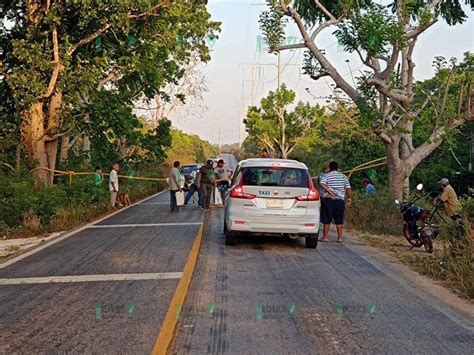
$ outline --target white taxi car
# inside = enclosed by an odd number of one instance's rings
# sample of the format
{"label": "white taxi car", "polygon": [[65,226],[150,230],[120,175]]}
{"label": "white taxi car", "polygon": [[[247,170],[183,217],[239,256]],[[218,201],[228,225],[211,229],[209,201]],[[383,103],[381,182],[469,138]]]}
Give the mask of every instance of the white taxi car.
{"label": "white taxi car", "polygon": [[305,237],[306,248],[317,248],[320,216],[320,198],[318,190],[314,188],[311,177],[305,164],[294,160],[272,159],[248,159],[240,162],[235,170],[230,188],[226,196],[225,206],[224,229],[226,245],[234,245],[236,233],[290,236],[294,238],[299,237]]}

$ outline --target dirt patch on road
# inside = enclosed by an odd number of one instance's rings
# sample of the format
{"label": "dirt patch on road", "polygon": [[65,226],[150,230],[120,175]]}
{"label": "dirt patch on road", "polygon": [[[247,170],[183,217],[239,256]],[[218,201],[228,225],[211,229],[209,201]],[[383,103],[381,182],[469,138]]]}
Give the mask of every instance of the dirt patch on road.
{"label": "dirt patch on road", "polygon": [[377,345],[366,334],[366,328],[365,323],[370,321],[371,317],[376,315],[367,314],[362,317],[356,312],[341,308],[332,311],[317,309],[315,307],[307,306],[299,309],[298,315],[297,319],[309,334],[315,338],[314,344],[318,344],[318,350],[325,354],[354,354],[371,353],[376,352]]}

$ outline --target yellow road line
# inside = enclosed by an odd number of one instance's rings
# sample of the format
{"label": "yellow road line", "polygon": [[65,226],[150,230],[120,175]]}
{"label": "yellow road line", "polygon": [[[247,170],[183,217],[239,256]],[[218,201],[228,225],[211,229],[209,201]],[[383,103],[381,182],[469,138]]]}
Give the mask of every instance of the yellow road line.
{"label": "yellow road line", "polygon": [[167,354],[173,338],[176,328],[178,322],[178,318],[176,313],[179,306],[184,304],[196,265],[203,236],[204,222],[200,228],[194,242],[183,272],[183,273],[169,307],[164,320],[159,334],[153,348],[152,353],[154,355],[163,354]]}

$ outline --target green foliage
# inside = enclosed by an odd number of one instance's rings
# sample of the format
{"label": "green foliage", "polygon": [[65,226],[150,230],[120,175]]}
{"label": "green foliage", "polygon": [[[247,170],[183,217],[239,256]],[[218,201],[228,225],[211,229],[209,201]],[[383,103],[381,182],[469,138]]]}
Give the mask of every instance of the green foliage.
{"label": "green foliage", "polygon": [[[108,182],[107,177],[101,186],[96,186],[91,176],[75,176],[70,187],[67,178],[60,177],[55,185],[35,191],[33,181],[27,172],[22,173],[0,173],[0,234],[23,234],[23,232],[39,232],[63,230],[86,222],[110,209],[109,203]],[[164,188],[164,183],[158,182],[120,179],[121,191],[127,191],[132,201],[136,200]],[[25,218],[30,221],[38,218],[42,229],[32,230],[27,226],[22,225]],[[154,171],[142,171],[137,175],[153,176],[157,175],[155,166]],[[133,171],[127,171],[127,167],[123,165],[121,174],[130,175]]]}
{"label": "green foliage", "polygon": [[285,37],[284,29],[284,25],[282,17],[279,13],[272,11],[264,11],[259,20],[260,25],[265,37],[264,37],[271,51],[278,46],[282,44]]}
{"label": "green foliage", "polygon": [[[82,0],[51,1],[49,8],[41,1],[37,10],[33,12],[26,1],[5,2],[0,5],[0,13],[5,20],[0,23],[0,115],[2,144],[7,141],[9,152],[7,159],[11,163],[14,158],[13,150],[20,138],[20,111],[27,109],[43,95],[51,81],[54,65],[52,56],[53,44],[53,30],[58,32],[60,71],[56,87],[63,94],[59,124],[48,128],[48,135],[67,132],[71,138],[86,133],[92,140],[92,153],[94,161],[101,164],[119,157],[117,146],[111,141],[115,137],[125,138],[131,147],[130,152],[140,152],[140,156],[131,157],[136,160],[149,159],[158,163],[164,159],[163,150],[170,145],[169,124],[164,122],[156,131],[148,130],[132,110],[136,103],[151,100],[157,95],[162,95],[165,85],[178,83],[189,60],[196,58],[204,62],[210,59],[207,41],[209,37],[216,39],[220,24],[211,21],[204,2],[182,0],[167,2],[152,0],[122,0],[115,2]],[[179,99],[184,100],[184,96],[179,92]],[[45,113],[48,104],[45,99]],[[25,125],[30,124],[23,119]]]}
{"label": "green foliage", "polygon": [[393,198],[386,190],[379,188],[375,196],[367,196],[361,189],[357,189],[354,193],[353,201],[351,207],[347,208],[346,217],[345,216],[347,225],[358,230],[376,234],[393,235],[397,236],[402,234],[403,228],[403,224],[398,207],[393,202]]}
{"label": "green foliage", "polygon": [[297,145],[299,145],[304,138],[318,128],[320,119],[324,114],[324,108],[318,106],[312,106],[308,103],[299,102],[291,113],[285,108],[294,102],[296,95],[283,84],[276,92],[270,91],[268,95],[260,101],[261,107],[249,107],[247,116],[244,120],[247,132],[259,142],[260,146],[279,153],[279,155],[285,157],[292,152]]}
{"label": "green foliage", "polygon": [[384,7],[373,3],[367,10],[357,16],[355,16],[349,21],[344,22],[339,25],[339,29],[334,32],[339,41],[343,45],[345,50],[349,52],[362,49],[370,55],[384,54],[388,52],[392,46],[396,44],[400,47],[404,47],[404,31],[394,17],[390,15]]}
{"label": "green foliage", "polygon": [[172,166],[174,161],[179,161],[183,164],[194,163],[205,163],[210,157],[218,154],[218,149],[214,146],[195,135],[190,135],[178,130],[172,130],[171,133],[172,146],[166,150],[167,157],[166,162],[168,166]]}

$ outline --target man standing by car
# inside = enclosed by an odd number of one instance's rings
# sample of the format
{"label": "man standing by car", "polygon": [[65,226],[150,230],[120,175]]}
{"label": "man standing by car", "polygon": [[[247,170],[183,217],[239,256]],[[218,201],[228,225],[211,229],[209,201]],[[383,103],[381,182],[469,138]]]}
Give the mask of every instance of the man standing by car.
{"label": "man standing by car", "polygon": [[453,220],[457,220],[461,218],[460,213],[462,207],[456,193],[450,184],[448,178],[442,178],[439,182],[443,191],[434,201],[434,205],[437,206],[440,202],[444,202],[444,208],[447,215]]}
{"label": "man standing by car", "polygon": [[227,190],[229,187],[229,175],[227,169],[224,167],[225,163],[223,159],[221,159],[217,162],[217,166],[214,170],[217,179],[216,182],[216,186],[221,195],[222,205],[224,205],[225,194]]}
{"label": "man standing by car", "polygon": [[172,169],[170,172],[168,179],[169,179],[170,195],[170,207],[171,213],[178,212],[179,212],[179,208],[177,204],[176,194],[178,191],[182,192],[181,184],[183,183],[181,174],[179,170],[180,165],[180,161],[175,161]]}
{"label": "man standing by car", "polygon": [[213,185],[215,178],[213,166],[213,160],[208,160],[205,166],[201,167],[199,172],[200,180],[200,184],[199,189],[201,190],[202,198],[202,208],[205,212],[209,210],[212,193]]}
{"label": "man standing by car", "polygon": [[347,193],[347,205],[350,206],[352,201],[352,191],[347,177],[338,171],[338,163],[334,161],[329,164],[330,172],[323,177],[321,181],[321,187],[326,191],[325,201],[321,209],[321,221],[323,224],[323,237],[321,241],[327,242],[331,222],[334,220],[337,228],[338,242],[342,242],[343,223],[345,207],[345,199]]}

